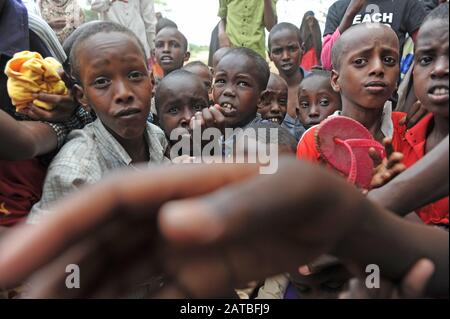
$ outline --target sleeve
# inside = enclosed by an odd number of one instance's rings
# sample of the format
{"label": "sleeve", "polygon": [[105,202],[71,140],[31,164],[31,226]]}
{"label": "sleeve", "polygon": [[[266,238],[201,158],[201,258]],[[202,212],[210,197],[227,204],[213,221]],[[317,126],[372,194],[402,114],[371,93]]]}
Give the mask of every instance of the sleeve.
{"label": "sleeve", "polygon": [[108,0],[88,0],[88,2],[91,6],[91,10],[100,13],[105,12],[109,10],[110,6],[110,1]]}
{"label": "sleeve", "polygon": [[285,118],[281,125],[281,126],[285,128],[295,137],[298,142],[304,133],[305,129],[303,125],[302,125],[298,119],[296,119],[292,118],[289,114],[286,114]]}
{"label": "sleeve", "polygon": [[403,15],[404,27],[408,34],[412,36],[414,32],[418,30],[422,24],[426,16],[426,12],[424,6],[417,0],[407,0],[407,7]]}
{"label": "sleeve", "polygon": [[227,14],[228,0],[219,0],[219,8],[218,15],[220,18],[225,19],[227,16]]}
{"label": "sleeve", "polygon": [[41,200],[32,207],[26,223],[33,224],[37,224],[43,221],[50,213],[49,208],[57,201],[78,190],[84,185],[93,183],[92,176],[94,175],[82,165],[77,165],[73,161],[69,163],[60,163],[55,165],[51,165],[44,184]]}
{"label": "sleeve", "polygon": [[157,24],[154,5],[154,1],[142,0],[140,2],[140,6],[145,27],[147,39],[148,44],[151,50],[155,49],[154,48],[154,42],[156,30],[156,22]]}
{"label": "sleeve", "polygon": [[335,32],[333,34],[329,34],[324,37],[324,39],[321,56],[322,65],[325,70],[332,70],[333,66],[332,65],[332,52],[334,44],[339,38],[340,36],[340,31],[338,27]]}
{"label": "sleeve", "polygon": [[315,134],[317,127],[313,127],[307,130],[301,139],[297,148],[297,158],[300,160],[305,160],[311,162],[319,162],[320,155],[317,149],[315,141]]}
{"label": "sleeve", "polygon": [[338,12],[338,6],[336,5],[340,4],[336,2],[329,8],[326,20],[324,32],[324,36],[329,35],[327,34],[332,34],[337,30],[345,13],[346,7],[343,13]]}

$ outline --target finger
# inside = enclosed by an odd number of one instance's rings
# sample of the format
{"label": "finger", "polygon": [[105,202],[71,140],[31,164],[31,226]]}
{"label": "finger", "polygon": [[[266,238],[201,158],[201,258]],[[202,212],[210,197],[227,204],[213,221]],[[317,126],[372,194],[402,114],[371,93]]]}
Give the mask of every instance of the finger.
{"label": "finger", "polygon": [[213,127],[215,127],[215,123],[214,118],[209,109],[210,108],[204,108],[201,113],[205,124],[204,124],[206,128]]}
{"label": "finger", "polygon": [[379,152],[374,149],[376,148],[371,148],[373,147],[369,148],[369,155],[373,161],[375,167],[379,166],[382,162],[382,159]]}
{"label": "finger", "polygon": [[216,127],[220,128],[218,129],[223,129],[225,121],[225,117],[220,110],[216,107],[212,107],[211,106],[210,111],[213,116]]}
{"label": "finger", "polygon": [[411,299],[414,298],[420,298],[424,297],[426,287],[429,280],[435,271],[435,267],[432,261],[425,259],[421,259],[416,263],[403,280],[401,285],[402,297]]}
{"label": "finger", "polygon": [[426,109],[422,108],[420,110],[413,114],[407,124],[408,129],[409,129],[415,126],[428,112]]}
{"label": "finger", "polygon": [[311,263],[308,264],[308,267],[312,275],[320,272],[325,269],[334,266],[339,265],[340,263],[339,259],[333,256],[329,255],[323,255]]}
{"label": "finger", "polygon": [[53,104],[61,104],[62,98],[64,96],[60,95],[44,93],[40,92],[40,93],[33,95],[33,97],[41,101]]}
{"label": "finger", "polygon": [[145,213],[150,207],[158,207],[164,202],[168,200],[200,195],[214,190],[220,187],[258,173],[258,165],[247,164],[238,166],[232,165],[201,165],[165,167],[137,173],[123,172],[94,187],[88,187],[53,207],[51,217],[39,225],[22,225],[5,235],[0,243],[0,286],[13,286],[25,278],[35,270],[51,260],[81,233],[87,232],[112,214],[117,206],[134,207],[138,204]]}
{"label": "finger", "polygon": [[36,106],[37,105],[31,104],[29,108],[29,111],[30,115],[36,119],[43,121],[50,121],[52,117],[52,112]]}
{"label": "finger", "polygon": [[392,139],[390,138],[386,138],[383,140],[383,144],[385,148],[386,154],[386,158],[390,158],[390,157],[394,151],[394,149],[392,143]]}

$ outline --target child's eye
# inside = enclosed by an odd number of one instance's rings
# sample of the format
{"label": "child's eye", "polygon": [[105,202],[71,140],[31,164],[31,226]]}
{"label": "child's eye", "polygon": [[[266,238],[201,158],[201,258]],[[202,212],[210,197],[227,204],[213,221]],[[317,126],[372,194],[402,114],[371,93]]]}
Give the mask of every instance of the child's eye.
{"label": "child's eye", "polygon": [[397,61],[394,57],[387,56],[389,57],[385,57],[384,60],[384,62],[389,65],[394,65],[398,62]]}
{"label": "child's eye", "polygon": [[222,85],[226,83],[227,82],[223,79],[216,79],[214,83],[214,85]]}
{"label": "child's eye", "polygon": [[244,81],[239,81],[238,84],[238,86],[243,87],[249,87],[250,86],[249,83],[248,83]]}
{"label": "child's eye", "polygon": [[287,99],[281,98],[283,99],[279,99],[278,102],[281,106],[286,106],[287,104]]}
{"label": "child's eye", "polygon": [[319,101],[319,105],[323,107],[325,107],[329,106],[329,103],[328,99],[322,99]]}
{"label": "child's eye", "polygon": [[299,47],[297,46],[290,46],[289,49],[290,52],[295,52],[299,50]]}
{"label": "child's eye", "polygon": [[94,80],[93,85],[97,88],[104,88],[108,86],[109,85],[111,81],[109,79],[101,77]]}
{"label": "child's eye", "polygon": [[278,55],[282,54],[282,51],[284,51],[280,48],[275,48],[277,49],[273,49],[272,52],[273,55]]}
{"label": "child's eye", "polygon": [[300,107],[303,108],[308,108],[309,107],[309,103],[304,101],[300,102]]}
{"label": "child's eye", "polygon": [[432,61],[433,60],[432,57],[428,56],[422,56],[424,57],[420,57],[419,60],[420,65],[425,66],[429,65]]}
{"label": "child's eye", "polygon": [[357,58],[359,59],[355,59],[353,62],[353,64],[355,64],[357,66],[363,66],[367,64],[368,62],[369,61],[365,58]]}
{"label": "child's eye", "polygon": [[174,115],[178,114],[178,109],[177,107],[173,107],[169,109],[168,112],[169,114]]}
{"label": "child's eye", "polygon": [[144,74],[138,71],[132,71],[134,72],[130,72],[129,77],[131,79],[139,79],[143,77],[144,75]]}
{"label": "child's eye", "polygon": [[193,109],[195,112],[201,111],[207,106],[198,104],[196,105],[195,106],[194,104]]}

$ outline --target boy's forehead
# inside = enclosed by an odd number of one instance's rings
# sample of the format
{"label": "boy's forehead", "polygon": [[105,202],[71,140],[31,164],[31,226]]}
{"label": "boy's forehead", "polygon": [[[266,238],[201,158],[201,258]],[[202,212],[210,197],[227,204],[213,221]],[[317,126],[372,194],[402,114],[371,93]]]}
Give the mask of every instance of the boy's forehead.
{"label": "boy's forehead", "polygon": [[280,41],[284,41],[288,40],[295,41],[300,41],[300,39],[298,37],[298,33],[291,29],[287,28],[283,28],[283,29],[276,31],[271,37],[271,44],[273,44]]}
{"label": "boy's forehead", "polygon": [[423,45],[427,45],[437,40],[439,42],[443,45],[448,44],[449,34],[449,22],[442,20],[428,20],[420,29],[417,38],[416,44],[416,48]]}
{"label": "boy's forehead", "polygon": [[279,76],[275,74],[271,74],[270,78],[269,79],[268,86],[266,87],[270,88],[274,88],[281,89],[281,90],[286,89],[287,91],[288,87],[287,84],[284,79],[283,79]]}
{"label": "boy's forehead", "polygon": [[180,42],[180,43],[183,42],[183,37],[181,33],[178,29],[172,28],[165,28],[161,30],[156,37],[156,41],[161,40],[168,40],[168,39],[172,40],[174,39]]}
{"label": "boy's forehead", "polygon": [[230,52],[225,56],[221,59],[217,66],[217,72],[223,71],[228,72],[232,72],[236,73],[247,74],[254,78],[257,74],[257,70],[255,61],[248,56],[242,54],[238,54]]}
{"label": "boy's forehead", "polygon": [[351,28],[343,34],[340,40],[342,41],[342,47],[341,56],[354,52],[360,51],[366,45],[382,44],[384,46],[389,47],[397,51],[399,50],[399,41],[397,36],[395,32],[390,27],[380,24],[362,24]]}

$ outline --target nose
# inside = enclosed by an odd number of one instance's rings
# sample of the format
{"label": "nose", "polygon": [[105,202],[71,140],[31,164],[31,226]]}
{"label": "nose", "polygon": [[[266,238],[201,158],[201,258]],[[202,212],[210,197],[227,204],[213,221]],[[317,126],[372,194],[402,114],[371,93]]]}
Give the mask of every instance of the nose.
{"label": "nose", "polygon": [[449,62],[447,58],[443,56],[441,57],[439,57],[436,62],[433,70],[431,74],[432,78],[442,78],[449,77]]}
{"label": "nose", "polygon": [[170,51],[170,45],[167,41],[167,43],[164,43],[163,52],[165,53],[169,53]]}
{"label": "nose", "polygon": [[270,108],[271,113],[275,114],[279,114],[281,113],[281,109],[278,103],[276,102],[272,102],[271,105],[271,110]]}
{"label": "nose", "polygon": [[282,59],[284,61],[289,60],[290,58],[289,50],[283,50]]}
{"label": "nose", "polygon": [[369,75],[371,76],[382,77],[384,74],[384,66],[382,60],[379,58],[375,58],[377,59],[373,59],[370,65],[370,71]]}
{"label": "nose", "polygon": [[114,96],[114,102],[117,104],[122,104],[126,105],[132,103],[134,100],[134,95],[132,91],[129,88],[126,82],[124,81],[116,81],[114,89],[115,89]]}
{"label": "nose", "polygon": [[234,90],[231,86],[227,86],[224,91],[223,94],[225,96],[230,97],[234,97],[236,96]]}
{"label": "nose", "polygon": [[186,107],[179,122],[179,126],[184,128],[188,128],[190,123],[191,118],[194,116],[194,112],[188,107]]}
{"label": "nose", "polygon": [[314,104],[310,107],[308,116],[311,118],[318,118],[320,116],[320,112],[319,107],[317,104]]}

